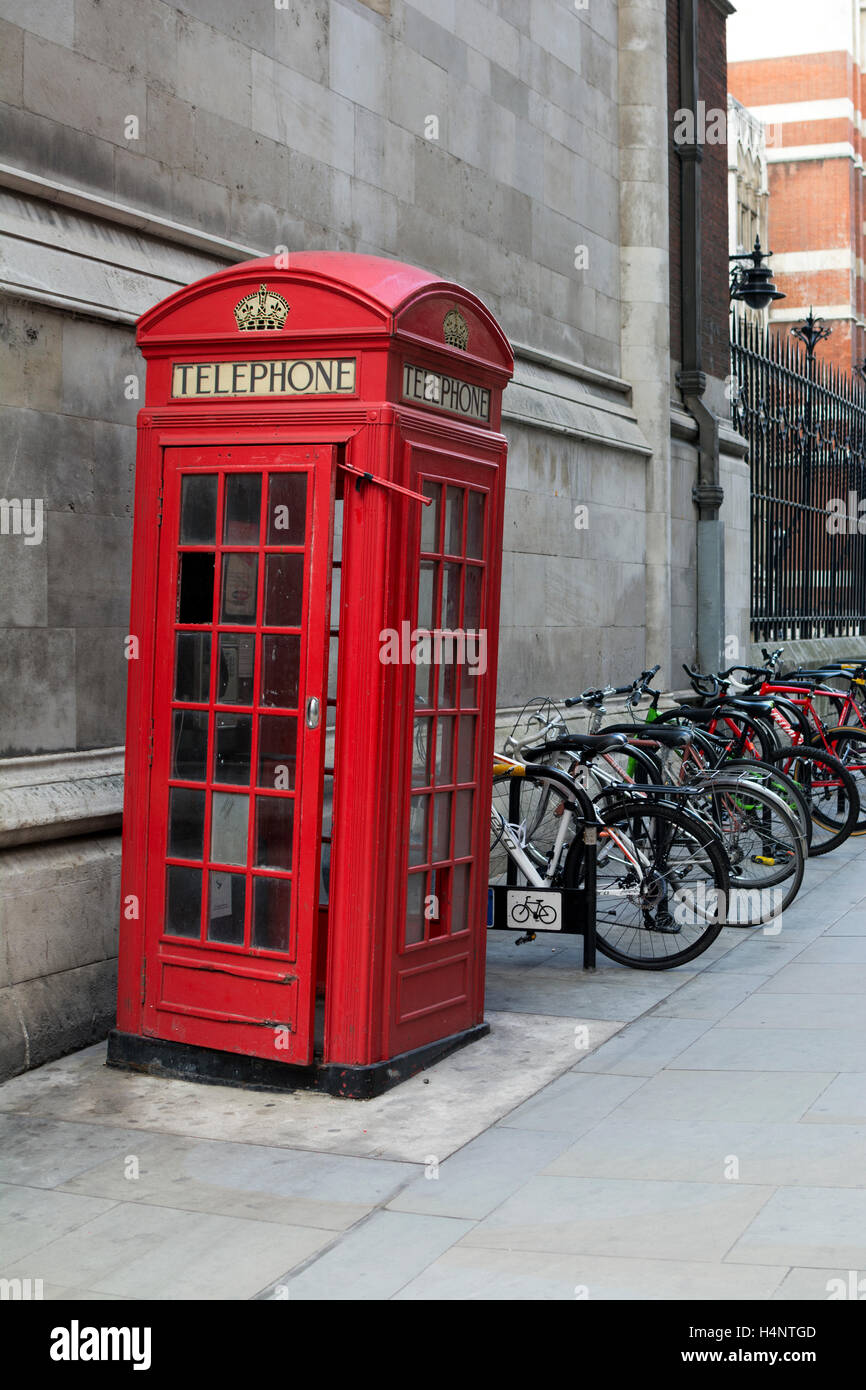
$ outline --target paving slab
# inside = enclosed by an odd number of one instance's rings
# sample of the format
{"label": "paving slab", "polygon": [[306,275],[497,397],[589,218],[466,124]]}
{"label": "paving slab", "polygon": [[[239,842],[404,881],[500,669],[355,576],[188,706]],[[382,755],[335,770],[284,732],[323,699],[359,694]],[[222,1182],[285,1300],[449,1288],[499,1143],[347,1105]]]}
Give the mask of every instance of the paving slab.
{"label": "paving slab", "polygon": [[733,1245],[726,1257],[727,1262],[738,1263],[780,1264],[860,1270],[866,1269],[866,1190],[841,1189],[830,1186],[782,1188],[774,1194]]}
{"label": "paving slab", "polygon": [[515,1133],[494,1126],[439,1165],[432,1156],[425,1165],[425,1170],[388,1203],[388,1210],[481,1219],[524,1184],[527,1178],[539,1172],[571,1145],[574,1136],[566,1133],[526,1131]]}
{"label": "paving slab", "polygon": [[339,1231],[348,1228],[394,1195],[415,1176],[417,1165],[247,1144],[190,1140],[175,1136],[138,1132],[122,1159],[119,1155],[65,1183],[61,1190],[190,1211],[208,1212],[288,1225],[310,1226]]}
{"label": "paving slab", "polygon": [[318,1259],[296,1274],[290,1272],[261,1291],[260,1297],[266,1299],[287,1297],[292,1301],[329,1301],[380,1300],[392,1298],[424,1268],[463,1236],[471,1227],[472,1222],[441,1216],[380,1211],[347,1235]]}
{"label": "paving slab", "polygon": [[862,996],[811,992],[805,1005],[801,994],[787,994],[758,990],[724,1016],[724,1028],[783,1028],[795,1023],[798,1028],[828,1030],[837,1028],[858,1030],[866,1028],[866,1005]]}
{"label": "paving slab", "polygon": [[652,1011],[654,1016],[705,1019],[715,1023],[725,1017],[739,1004],[760,986],[761,981],[751,974],[739,974],[732,971],[699,975],[672,993]]}
{"label": "paving slab", "polygon": [[800,1071],[837,1072],[866,1069],[866,1028],[808,1028],[799,1025],[786,1028],[770,1027],[757,1028],[714,1026],[692,1045],[677,1056],[676,1065],[678,1069],[720,1070],[790,1070],[795,1067]]}
{"label": "paving slab", "polygon": [[[533,1178],[464,1237],[463,1244],[468,1246],[681,1260],[720,1261],[773,1194],[771,1187],[691,1182],[635,1181],[559,1176],[542,1176]],[[755,1259],[755,1263],[788,1263],[782,1260]]]}
{"label": "paving slab", "polygon": [[815,942],[806,947],[798,957],[798,964],[808,966],[815,964],[866,965],[866,936],[833,936],[826,934]]}
{"label": "paving slab", "polygon": [[641,1077],[572,1070],[546,1087],[499,1122],[499,1127],[566,1133],[573,1139],[585,1132],[618,1106],[646,1081]]}
{"label": "paving slab", "polygon": [[636,1076],[651,1076],[663,1066],[670,1064],[712,1026],[707,1020],[652,1017],[639,1020],[616,1034],[611,1040],[580,1061],[577,1065],[582,1071],[611,1072]]}
{"label": "paving slab", "polygon": [[[87,1170],[109,1161],[122,1165],[123,1158],[141,1139],[135,1130],[105,1128],[7,1112],[0,1114],[0,1181],[30,1187],[55,1188]],[[123,1200],[126,1194],[122,1192],[116,1199]]]}
{"label": "paving slab", "polygon": [[656,1119],[628,1117],[619,1112],[601,1121],[544,1168],[544,1175],[750,1184],[766,1186],[805,1186],[866,1187],[866,1126],[788,1123]]}
{"label": "paving slab", "polygon": [[787,965],[775,975],[759,982],[758,987],[761,991],[791,994],[808,994],[817,993],[866,995],[866,965],[818,964],[805,965],[797,962]]}
{"label": "paving slab", "polygon": [[651,1121],[656,1118],[677,1121],[725,1120],[781,1122],[800,1120],[834,1080],[834,1073],[805,1073],[794,1071],[697,1071],[667,1070],[646,1081],[640,1089],[620,1103],[618,1112],[620,1116]]}
{"label": "paving slab", "polygon": [[866,1125],[866,1071],[842,1073],[830,1082],[801,1117],[804,1122],[816,1124],[843,1124]]}
{"label": "paving slab", "polygon": [[396,1295],[397,1300],[462,1301],[542,1301],[609,1300],[648,1301],[671,1300],[765,1300],[771,1298],[786,1274],[785,1267],[731,1267],[694,1261],[615,1258],[594,1255],[484,1249],[460,1244],[439,1257]]}
{"label": "paving slab", "polygon": [[[86,1226],[92,1219],[113,1209],[116,1204],[107,1200],[5,1184],[0,1186],[0,1273],[7,1272],[1,1266],[30,1255],[55,1239]],[[47,1277],[37,1271],[34,1277]]]}
{"label": "paving slab", "polygon": [[572,972],[541,965],[529,972],[513,972],[495,967],[488,970],[486,995],[489,1008],[493,1010],[628,1022],[640,1016],[670,993],[671,980],[650,980],[642,988],[632,987],[626,990],[619,988],[616,978],[611,982],[607,975],[597,979],[582,972],[577,976]]}
{"label": "paving slab", "polygon": [[825,1301],[862,1301],[866,1296],[866,1275],[863,1271],[838,1268],[810,1268],[798,1266],[790,1269],[772,1296],[777,1301],[798,1300]]}
{"label": "paving slab", "polygon": [[[39,1248],[7,1264],[0,1272],[5,1277],[40,1277],[52,1283],[71,1287],[78,1283],[97,1292],[129,1298],[180,1300],[192,1299],[213,1300],[250,1298],[271,1278],[305,1260],[334,1237],[327,1231],[121,1202],[55,1240],[43,1240]],[[70,1202],[87,1202],[95,1199],[51,1193]]]}

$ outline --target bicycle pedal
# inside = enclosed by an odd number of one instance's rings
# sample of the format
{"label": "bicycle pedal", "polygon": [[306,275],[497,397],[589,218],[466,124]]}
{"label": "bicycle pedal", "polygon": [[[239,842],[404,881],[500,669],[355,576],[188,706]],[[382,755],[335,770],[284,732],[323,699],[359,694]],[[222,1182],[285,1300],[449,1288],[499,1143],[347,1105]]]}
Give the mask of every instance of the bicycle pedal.
{"label": "bicycle pedal", "polygon": [[777,862],[775,858],[761,855],[755,855],[753,858],[753,862],[763,864],[769,866],[774,866]]}

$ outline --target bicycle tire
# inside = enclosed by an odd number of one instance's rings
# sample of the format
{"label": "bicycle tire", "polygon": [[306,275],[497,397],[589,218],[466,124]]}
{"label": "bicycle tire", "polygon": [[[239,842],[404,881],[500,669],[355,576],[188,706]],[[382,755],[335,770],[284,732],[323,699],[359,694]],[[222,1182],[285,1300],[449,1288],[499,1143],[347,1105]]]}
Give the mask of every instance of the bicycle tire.
{"label": "bicycle tire", "polygon": [[[663,955],[660,943],[671,943],[680,931],[652,929],[646,925],[646,911],[653,911],[637,904],[645,925],[631,926],[612,920],[617,909],[604,907],[615,900],[604,888],[605,879],[614,873],[627,878],[633,869],[620,873],[604,839],[604,831],[600,832],[597,871],[597,948],[608,958],[635,969],[654,970],[670,969],[690,961],[707,949],[725,925],[729,887],[728,863],[718,836],[704,821],[664,802],[636,798],[598,810],[600,818],[608,830],[625,826],[625,836],[633,836],[636,821],[644,827],[642,838],[654,857],[651,870],[642,869],[647,904],[654,898],[657,917],[661,891],[687,892],[688,858],[679,861],[679,873],[670,857],[678,834],[683,847],[692,841],[697,851],[688,850],[697,866],[702,862],[711,881],[707,903],[707,916],[698,924],[701,908],[700,878],[695,877],[693,916],[698,934],[679,950],[666,946]],[[584,849],[582,836],[575,836],[565,866],[565,887],[579,887],[583,875]],[[615,901],[621,903],[627,901],[628,887],[624,886]],[[688,916],[688,898],[675,905],[684,905]],[[635,897],[640,900],[640,891],[635,883]]]}
{"label": "bicycle tire", "polygon": [[[842,762],[822,748],[799,744],[778,750],[771,761],[778,764],[788,777],[803,788],[813,828],[808,857],[816,857],[829,853],[847,840],[854,831],[859,817],[860,799],[856,783]],[[805,771],[816,767],[822,769],[818,778],[820,784],[816,789],[814,777]]]}
{"label": "bicycle tire", "polygon": [[[805,836],[783,800],[746,776],[730,776],[720,773],[707,780],[700,801],[718,829],[730,866],[731,897],[727,924],[742,927],[758,927],[772,921],[792,903],[802,884],[806,859]],[[759,895],[756,901],[750,896],[755,893]]]}
{"label": "bicycle tire", "polygon": [[[857,824],[851,833],[855,838],[866,834],[866,730],[854,729],[848,726],[839,726],[824,730],[823,741],[829,747],[830,752],[839,759],[854,779],[860,801]],[[816,736],[813,742],[817,747],[820,736]]]}

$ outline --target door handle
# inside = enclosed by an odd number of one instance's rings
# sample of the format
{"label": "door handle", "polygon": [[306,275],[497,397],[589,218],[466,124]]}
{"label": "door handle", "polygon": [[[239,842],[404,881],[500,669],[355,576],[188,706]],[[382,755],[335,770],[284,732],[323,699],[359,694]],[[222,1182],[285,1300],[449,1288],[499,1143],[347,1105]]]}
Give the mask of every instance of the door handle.
{"label": "door handle", "polygon": [[306,727],[312,730],[318,727],[320,715],[320,703],[318,698],[314,697],[309,697],[306,702],[306,710],[305,719]]}

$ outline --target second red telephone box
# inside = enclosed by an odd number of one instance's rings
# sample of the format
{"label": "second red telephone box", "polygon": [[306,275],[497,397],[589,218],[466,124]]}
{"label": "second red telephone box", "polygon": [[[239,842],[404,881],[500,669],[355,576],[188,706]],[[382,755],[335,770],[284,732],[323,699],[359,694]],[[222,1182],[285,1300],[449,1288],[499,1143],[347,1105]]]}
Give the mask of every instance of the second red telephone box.
{"label": "second red telephone box", "polygon": [[178,292],[143,315],[137,338],[148,364],[146,400],[139,422],[129,682],[118,1027],[108,1044],[111,1064],[262,1086],[311,1084],[340,1095],[370,1096],[482,1032],[487,871],[505,461],[500,398],[514,366],[509,344],[491,314],[470,292],[411,266],[370,256],[300,253],[238,265]]}

